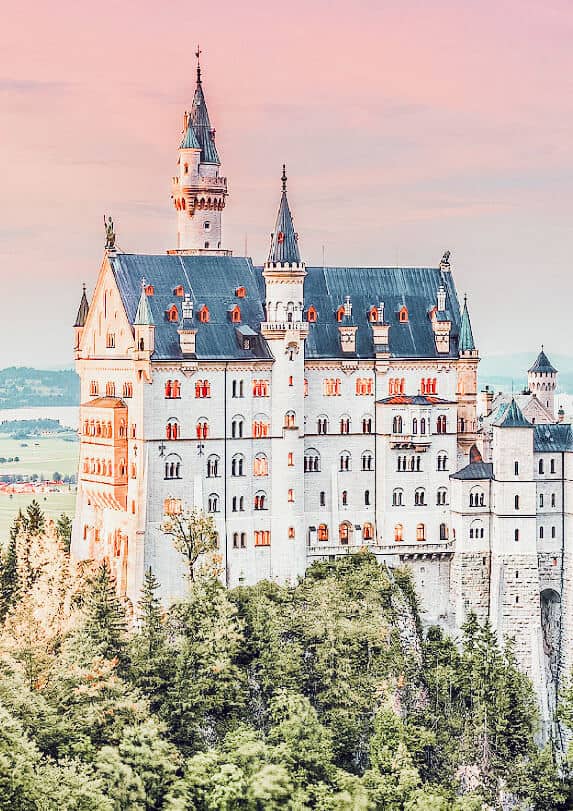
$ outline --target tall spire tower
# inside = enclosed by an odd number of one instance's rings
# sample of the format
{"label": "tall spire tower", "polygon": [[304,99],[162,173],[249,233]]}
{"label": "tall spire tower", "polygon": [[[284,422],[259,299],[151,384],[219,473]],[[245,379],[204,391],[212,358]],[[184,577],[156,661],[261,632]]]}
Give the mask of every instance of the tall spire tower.
{"label": "tall spire tower", "polygon": [[202,85],[200,58],[201,50],[197,47],[197,74],[195,94],[190,112],[185,112],[182,138],[179,149],[178,173],[173,179],[172,197],[177,216],[177,249],[169,253],[227,255],[231,253],[222,248],[222,214],[227,194],[227,179],[219,175],[220,161],[215,142],[215,131],[211,126]]}

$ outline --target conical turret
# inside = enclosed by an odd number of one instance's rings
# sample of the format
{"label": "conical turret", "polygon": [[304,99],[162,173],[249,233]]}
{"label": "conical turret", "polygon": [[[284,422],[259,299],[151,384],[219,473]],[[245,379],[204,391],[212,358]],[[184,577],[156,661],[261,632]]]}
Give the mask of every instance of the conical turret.
{"label": "conical turret", "polygon": [[459,340],[459,352],[462,353],[475,351],[475,344],[471,324],[467,303],[467,296],[464,296],[464,305],[461,318]]}
{"label": "conical turret", "polygon": [[271,236],[271,245],[267,264],[300,264],[300,253],[298,245],[298,236],[295,231],[287,196],[287,183],[286,168],[283,163],[282,184],[282,193],[274,231]]}

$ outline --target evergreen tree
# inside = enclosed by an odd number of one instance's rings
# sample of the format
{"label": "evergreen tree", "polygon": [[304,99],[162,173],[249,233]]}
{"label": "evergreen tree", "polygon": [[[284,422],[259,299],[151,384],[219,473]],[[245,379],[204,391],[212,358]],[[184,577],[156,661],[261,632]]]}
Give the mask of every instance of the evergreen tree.
{"label": "evergreen tree", "polygon": [[45,516],[35,498],[28,507],[26,512],[27,526],[26,528],[31,537],[40,536],[45,530]]}
{"label": "evergreen tree", "polygon": [[4,553],[1,557],[0,570],[0,624],[4,622],[7,615],[10,610],[14,605],[17,599],[19,588],[19,579],[17,549],[17,534],[11,530],[10,537],[7,547]]}
{"label": "evergreen tree", "polygon": [[105,560],[98,567],[90,582],[85,599],[85,621],[84,630],[93,643],[95,652],[107,659],[117,659],[121,664],[125,664],[127,649],[127,620],[124,605],[116,593],[116,583],[110,572],[109,566]]}
{"label": "evergreen tree", "polygon": [[66,513],[62,513],[56,523],[56,532],[58,539],[62,544],[66,552],[70,551],[72,528],[72,520]]}

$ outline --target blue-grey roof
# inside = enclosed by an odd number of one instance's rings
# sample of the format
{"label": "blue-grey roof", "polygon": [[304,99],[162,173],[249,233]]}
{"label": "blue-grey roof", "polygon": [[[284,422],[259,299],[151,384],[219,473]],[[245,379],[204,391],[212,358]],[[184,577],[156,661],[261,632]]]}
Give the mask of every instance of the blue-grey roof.
{"label": "blue-grey roof", "polygon": [[81,299],[74,327],[81,327],[85,326],[86,321],[89,310],[89,305],[86,294],[86,289],[84,284]]}
{"label": "blue-grey roof", "polygon": [[471,351],[475,350],[475,346],[471,324],[467,304],[467,298],[464,298],[464,305],[461,318],[459,344],[459,351]]}
{"label": "blue-grey roof", "polygon": [[198,70],[197,84],[194,96],[190,117],[196,138],[201,148],[201,162],[206,163],[221,164],[215,144],[214,133],[210,121],[205,100],[199,71]]}
{"label": "blue-grey roof", "polygon": [[472,462],[450,476],[451,479],[472,480],[482,480],[493,479],[493,464],[481,461],[477,462]]}
{"label": "blue-grey roof", "polygon": [[[437,268],[360,267],[308,267],[304,287],[304,308],[314,305],[317,311],[317,322],[309,324],[309,336],[306,343],[306,356],[312,358],[339,358],[348,357],[341,351],[337,321],[335,317],[336,310],[344,303],[346,295],[351,296],[353,322],[359,327],[356,334],[356,355],[360,358],[374,357],[373,332],[367,315],[371,307],[383,301],[389,324],[389,352],[392,357],[422,358],[457,357],[460,322],[460,308],[452,275]],[[434,333],[428,311],[433,304],[440,284],[445,285],[447,296],[447,309],[451,315],[452,327],[449,353],[437,354]],[[405,304],[408,311],[408,322],[398,321],[398,313]]]}
{"label": "blue-grey roof", "polygon": [[532,367],[528,371],[531,373],[543,373],[556,374],[557,370],[553,367],[543,349],[543,347]]}
{"label": "blue-grey roof", "polygon": [[[199,359],[238,359],[271,358],[265,339],[252,342],[249,350],[241,349],[236,333],[236,327],[226,315],[229,304],[239,304],[241,311],[241,322],[258,334],[264,317],[262,302],[262,278],[260,270],[254,268],[249,259],[224,256],[141,255],[119,253],[109,259],[130,323],[134,323],[140,295],[142,276],[154,289],[154,295],[146,297],[155,325],[155,348],[154,359],[182,359],[178,330],[181,322],[168,320],[166,312],[174,303],[180,312],[179,298],[174,297],[173,290],[180,284],[193,303],[193,326],[196,330],[196,354]],[[199,323],[198,312],[203,303],[209,308],[209,323]],[[235,295],[236,288],[246,287],[246,297],[238,300]]]}
{"label": "blue-grey roof", "polygon": [[573,433],[571,425],[562,423],[558,424],[538,424],[534,425],[534,450],[537,452],[544,452],[548,453],[573,451]]}
{"label": "blue-grey roof", "polygon": [[187,120],[187,125],[180,146],[181,149],[200,149],[201,147],[195,133],[191,119],[190,115]]}
{"label": "blue-grey roof", "polygon": [[300,264],[300,254],[298,244],[298,238],[294,228],[292,216],[288,202],[286,190],[286,176],[285,167],[283,164],[282,187],[282,191],[280,203],[274,230],[271,237],[271,245],[268,260],[269,263],[283,263]]}
{"label": "blue-grey roof", "polygon": [[523,428],[521,427],[531,428],[532,424],[524,416],[520,408],[513,397],[509,404],[503,404],[500,407],[500,413],[498,418],[493,424],[499,427],[510,428]]}

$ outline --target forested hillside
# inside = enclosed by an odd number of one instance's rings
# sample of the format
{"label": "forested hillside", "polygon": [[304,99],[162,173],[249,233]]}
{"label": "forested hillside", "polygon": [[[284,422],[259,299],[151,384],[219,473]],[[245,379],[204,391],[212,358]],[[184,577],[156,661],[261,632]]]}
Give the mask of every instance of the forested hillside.
{"label": "forested hillside", "polygon": [[[332,563],[316,564],[294,589],[269,583],[226,591],[208,568],[190,583],[188,596],[165,611],[159,604],[155,576],[148,572],[134,624],[132,607],[117,599],[108,567],[72,563],[66,551],[69,526],[48,526],[36,504],[14,523],[0,569],[0,809],[104,811],[227,811],[238,810],[335,811],[472,811],[497,807],[548,810],[566,807],[568,785],[559,779],[550,747],[539,751],[534,740],[537,719],[531,686],[515,667],[511,647],[501,651],[490,628],[468,620],[460,648],[435,628],[421,638],[414,591],[407,572],[390,573],[369,554],[356,553]],[[573,701],[566,695],[563,707],[565,720],[573,715]]]}
{"label": "forested hillside", "polygon": [[42,370],[23,367],[12,367],[0,370],[0,408],[36,407],[41,406],[75,406],[79,404],[80,393],[79,386],[79,379],[76,373],[72,369],[58,370]]}

